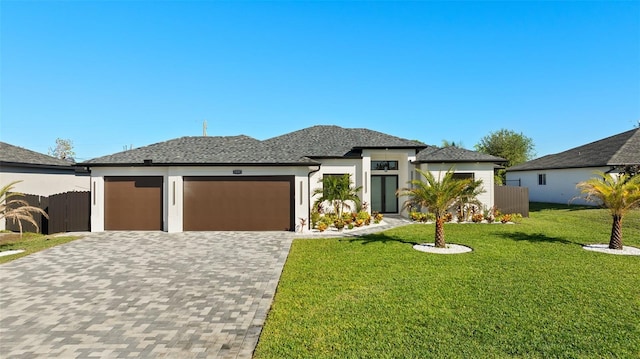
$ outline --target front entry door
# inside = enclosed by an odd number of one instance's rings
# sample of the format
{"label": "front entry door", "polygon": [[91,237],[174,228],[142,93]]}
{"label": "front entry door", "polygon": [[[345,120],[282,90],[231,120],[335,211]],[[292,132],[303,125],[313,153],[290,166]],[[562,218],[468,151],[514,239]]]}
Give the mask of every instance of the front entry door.
{"label": "front entry door", "polygon": [[371,207],[372,211],[376,211],[382,213],[398,213],[398,200],[396,196],[396,192],[398,188],[398,175],[372,175],[371,180],[372,185],[371,188]]}

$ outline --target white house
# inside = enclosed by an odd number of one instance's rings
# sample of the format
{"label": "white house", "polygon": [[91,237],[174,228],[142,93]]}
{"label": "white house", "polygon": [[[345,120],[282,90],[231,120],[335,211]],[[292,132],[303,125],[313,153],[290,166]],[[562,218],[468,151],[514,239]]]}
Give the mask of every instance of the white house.
{"label": "white house", "polygon": [[[72,163],[3,142],[0,142],[0,187],[3,187],[15,181],[22,181],[14,185],[13,191],[29,194],[44,196],[73,191],[88,191],[90,180],[88,173],[76,173],[77,169]],[[0,230],[4,230],[6,222],[3,218],[0,222]]]}
{"label": "white house", "polygon": [[529,188],[530,202],[540,202],[570,204],[594,204],[584,201],[576,187],[579,182],[594,177],[594,171],[601,171],[607,173],[620,172],[627,168],[640,166],[640,129],[634,129],[559,153],[542,157],[507,169],[507,183],[511,185],[517,185]]}
{"label": "white house", "polygon": [[313,201],[312,192],[320,187],[323,176],[350,174],[355,186],[361,186],[361,200],[370,204],[369,210],[390,214],[401,214],[402,200],[395,196],[396,191],[416,176],[415,167],[433,171],[445,171],[453,167],[458,172],[483,180],[487,191],[481,199],[487,207],[493,206],[493,165],[504,159],[455,148],[444,149],[366,129],[351,129],[334,126],[315,126],[262,141],[245,136],[211,137],[184,137],[94,159],[80,164],[91,170],[91,231],[118,230],[161,230],[172,232],[203,230],[294,230],[302,218],[308,219]]}

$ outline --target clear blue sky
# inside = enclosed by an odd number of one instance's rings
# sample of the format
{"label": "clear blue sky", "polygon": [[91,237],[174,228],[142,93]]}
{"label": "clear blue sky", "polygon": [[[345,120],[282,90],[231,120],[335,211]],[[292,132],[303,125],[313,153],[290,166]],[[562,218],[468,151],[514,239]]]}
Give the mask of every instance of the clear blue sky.
{"label": "clear blue sky", "polygon": [[138,147],[187,135],[201,135],[203,119],[208,121],[208,135],[245,135],[263,139],[318,124],[368,128],[438,146],[446,139],[471,148],[483,137],[504,127],[533,138],[538,156],[555,153],[631,129],[640,121],[640,1],[570,2],[283,2],[140,1],[5,1],[0,2],[1,58],[0,140],[45,153],[58,137],[72,139],[79,161],[117,152],[129,145]]}

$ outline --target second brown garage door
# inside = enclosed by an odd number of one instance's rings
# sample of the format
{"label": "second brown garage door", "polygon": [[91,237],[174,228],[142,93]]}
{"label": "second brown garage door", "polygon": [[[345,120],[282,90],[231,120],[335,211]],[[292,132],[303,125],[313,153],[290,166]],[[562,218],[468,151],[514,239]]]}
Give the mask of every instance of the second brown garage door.
{"label": "second brown garage door", "polygon": [[183,227],[185,231],[229,231],[233,230],[242,231],[262,231],[267,230],[288,231],[294,229],[293,186],[293,176],[267,176],[263,177],[184,177],[184,200]]}

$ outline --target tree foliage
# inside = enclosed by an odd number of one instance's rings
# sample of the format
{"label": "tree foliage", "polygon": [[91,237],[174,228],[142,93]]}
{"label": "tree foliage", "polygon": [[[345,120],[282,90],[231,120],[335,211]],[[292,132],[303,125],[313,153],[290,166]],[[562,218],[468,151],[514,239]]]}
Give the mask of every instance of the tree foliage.
{"label": "tree foliage", "polygon": [[14,181],[1,188],[0,189],[0,220],[5,218],[18,224],[21,235],[23,230],[23,220],[32,224],[38,229],[38,225],[34,218],[34,214],[41,214],[47,218],[49,217],[46,212],[40,208],[31,206],[23,199],[24,194],[17,192],[12,192],[14,185],[22,181]]}
{"label": "tree foliage", "polygon": [[482,180],[474,180],[470,178],[464,179],[458,179],[454,178],[454,171],[451,169],[445,173],[444,177],[436,179],[434,175],[429,171],[423,171],[418,169],[417,171],[425,180],[416,179],[409,182],[412,187],[399,189],[396,195],[409,197],[403,204],[403,209],[421,207],[436,215],[435,241],[435,246],[442,248],[446,247],[446,243],[444,233],[444,217],[449,209],[457,204],[464,202],[468,203],[475,201],[475,197],[485,191],[482,188]]}
{"label": "tree foliage", "polygon": [[71,162],[75,162],[75,158],[76,154],[74,150],[73,142],[68,139],[57,138],[56,141],[55,147],[49,149],[48,155]]}
{"label": "tree foliage", "polygon": [[324,176],[320,181],[322,184],[322,188],[318,188],[314,190],[313,195],[320,195],[316,202],[316,208],[319,203],[326,201],[330,203],[338,217],[340,219],[344,208],[350,209],[349,200],[359,207],[362,201],[358,195],[362,187],[351,187],[352,182],[349,174],[340,175],[340,176],[332,175]]}
{"label": "tree foliage", "polygon": [[493,132],[481,139],[479,143],[474,146],[477,151],[483,153],[504,158],[507,162],[506,166],[509,167],[525,162],[531,159],[535,156],[533,140],[521,133],[517,133],[513,131],[505,129]]}
{"label": "tree foliage", "polygon": [[630,176],[624,173],[619,176],[613,176],[600,171],[596,171],[597,177],[578,183],[576,187],[585,195],[585,199],[598,204],[605,208],[609,209],[613,219],[609,248],[623,250],[622,237],[622,220],[627,211],[634,208],[640,207],[640,175]]}

